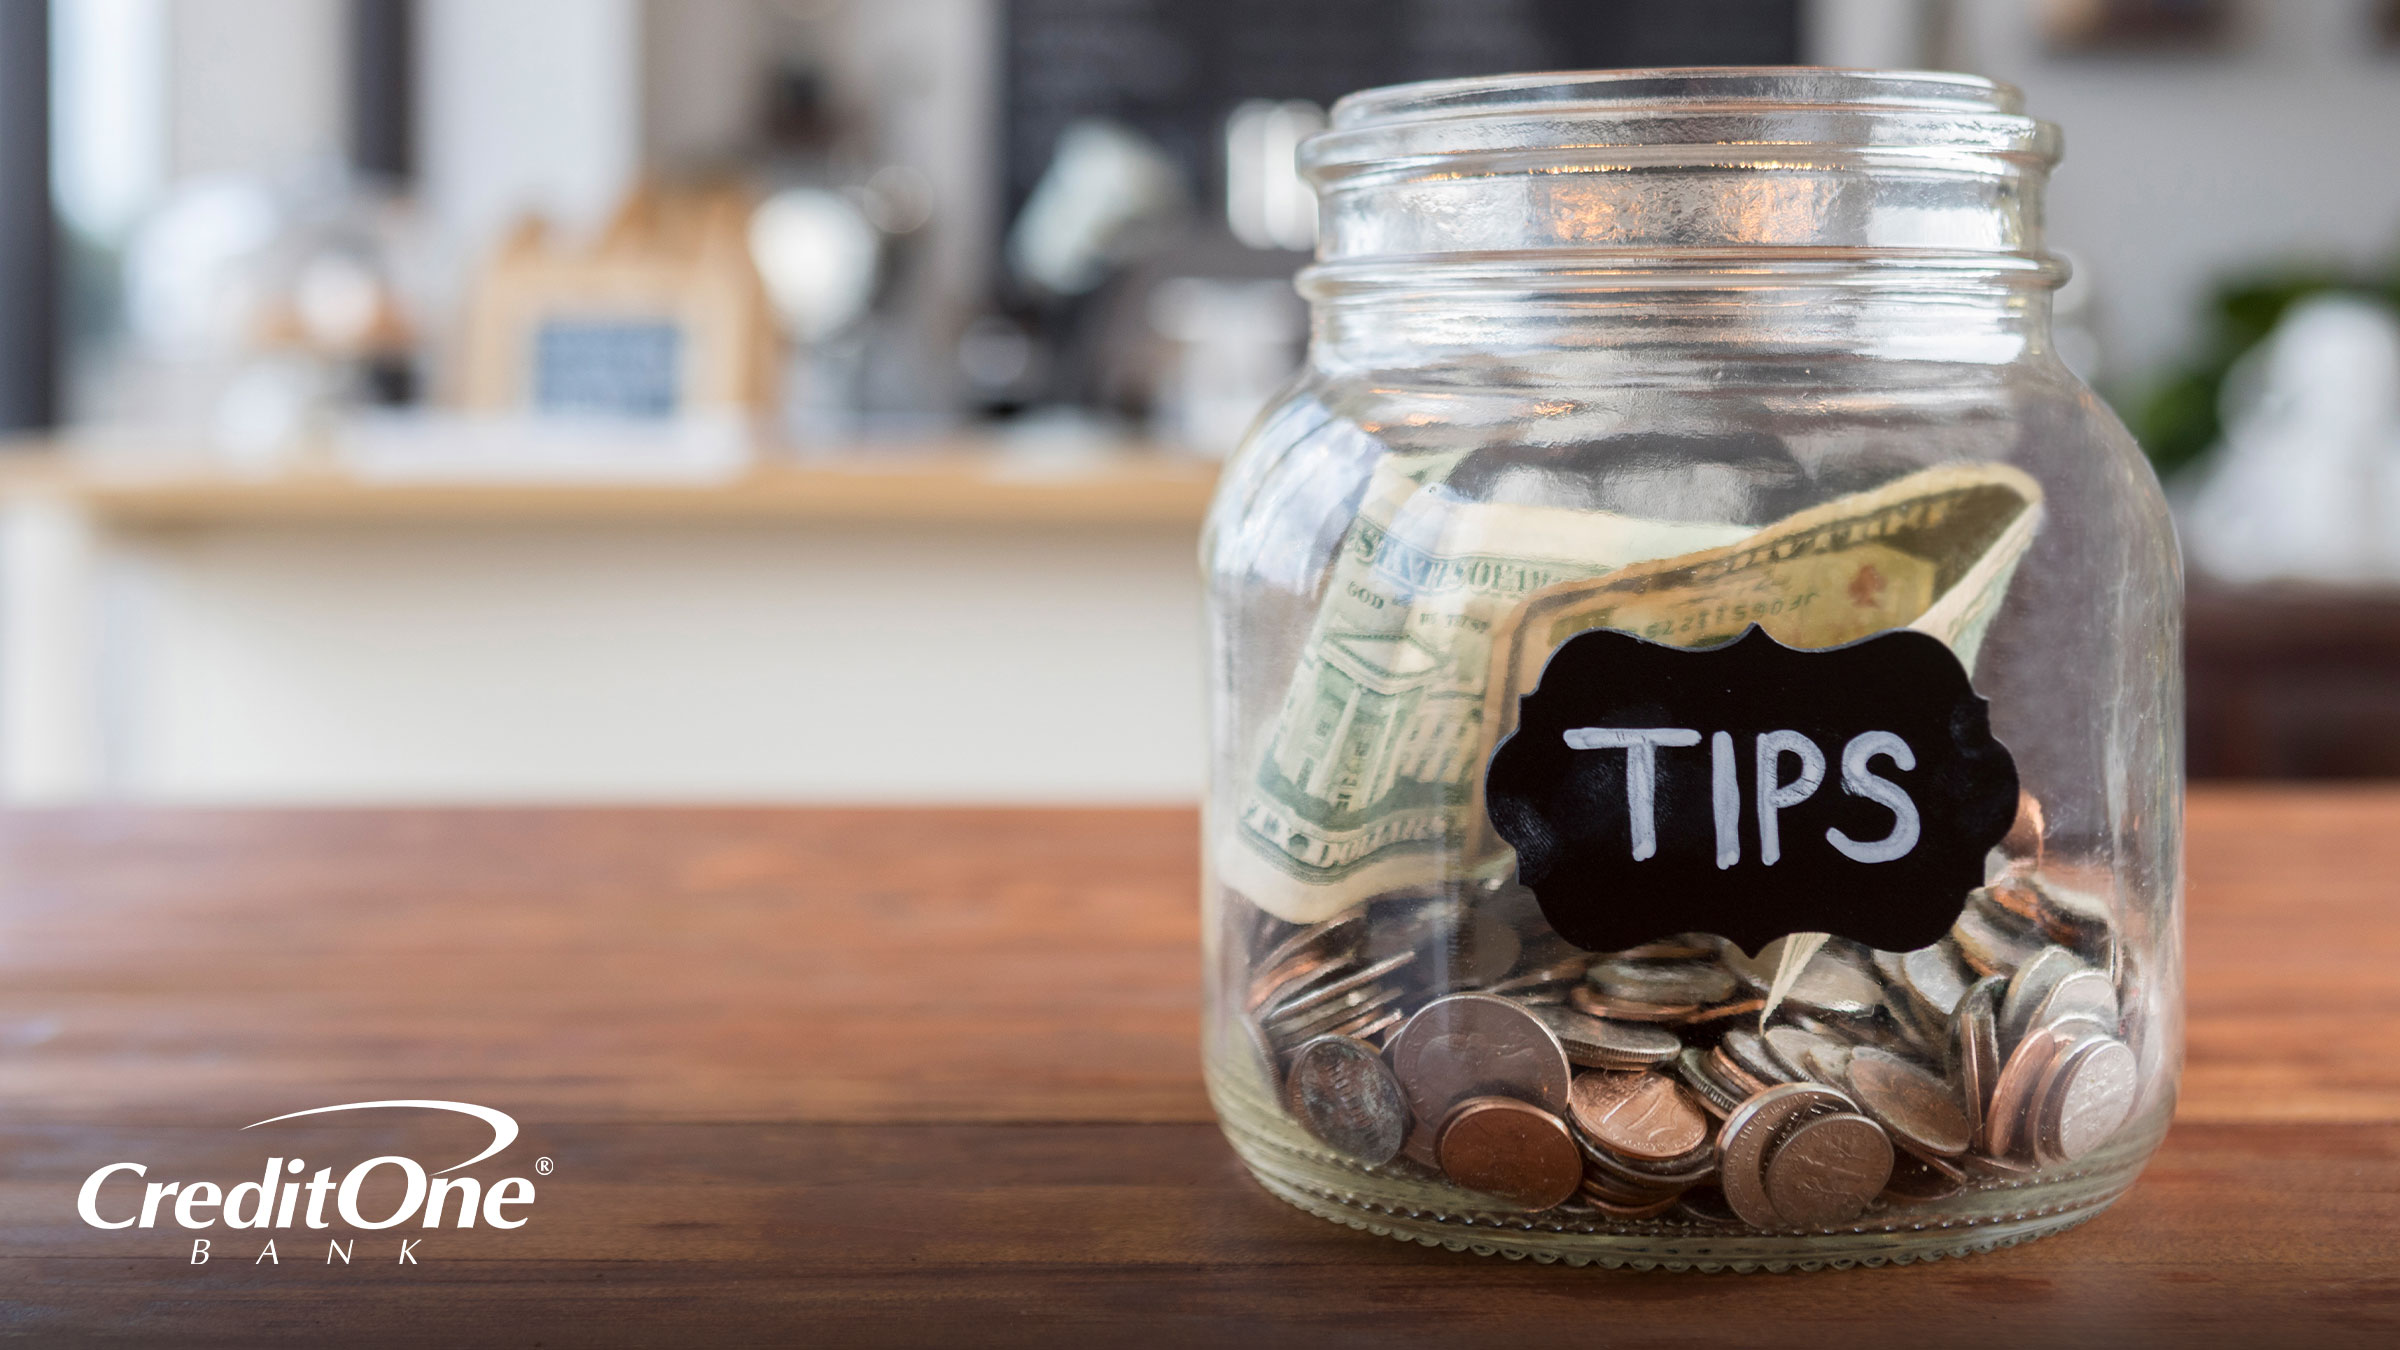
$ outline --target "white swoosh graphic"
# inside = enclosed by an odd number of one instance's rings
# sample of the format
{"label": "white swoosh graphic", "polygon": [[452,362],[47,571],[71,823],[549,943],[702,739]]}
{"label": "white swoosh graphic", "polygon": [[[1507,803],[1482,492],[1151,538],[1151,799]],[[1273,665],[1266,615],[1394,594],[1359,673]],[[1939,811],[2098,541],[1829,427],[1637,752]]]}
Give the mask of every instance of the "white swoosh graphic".
{"label": "white swoosh graphic", "polygon": [[301,1117],[343,1111],[384,1108],[413,1108],[443,1110],[469,1115],[484,1121],[494,1130],[494,1141],[481,1152],[463,1162],[441,1170],[437,1175],[470,1166],[494,1155],[514,1141],[518,1133],[518,1125],[512,1117],[493,1108],[462,1102],[416,1099],[403,1099],[341,1104],[309,1109],[271,1118],[241,1128],[248,1129]]}

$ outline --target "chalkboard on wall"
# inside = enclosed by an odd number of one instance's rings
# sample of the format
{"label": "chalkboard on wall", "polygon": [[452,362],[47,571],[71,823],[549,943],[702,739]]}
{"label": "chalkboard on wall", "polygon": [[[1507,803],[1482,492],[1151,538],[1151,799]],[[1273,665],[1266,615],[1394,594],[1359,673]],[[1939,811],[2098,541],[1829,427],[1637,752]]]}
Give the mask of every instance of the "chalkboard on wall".
{"label": "chalkboard on wall", "polygon": [[1004,53],[1006,218],[1011,220],[1050,160],[1059,132],[1080,116],[1107,116],[1144,132],[1185,165],[1195,191],[1211,201],[1222,191],[1217,139],[1226,112],[1245,99],[1306,99],[1325,105],[1356,89],[1404,81],[1520,71],[1675,65],[1789,64],[1798,58],[1798,0],[1678,0],[1675,4],[1637,5],[1609,0],[1006,0]]}

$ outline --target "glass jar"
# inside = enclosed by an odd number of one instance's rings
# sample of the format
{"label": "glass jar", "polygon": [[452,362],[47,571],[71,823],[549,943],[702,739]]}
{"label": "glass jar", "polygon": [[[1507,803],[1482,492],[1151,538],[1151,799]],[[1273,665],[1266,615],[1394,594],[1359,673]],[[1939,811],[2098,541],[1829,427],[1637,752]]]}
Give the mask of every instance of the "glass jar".
{"label": "glass jar", "polygon": [[1425,1244],[1608,1265],[1768,1268],[1905,1261],[2003,1246],[2087,1220],[2127,1188],[2168,1125],[2180,1056],[2180,570],[2161,491],[2123,427],[2052,351],[2048,305],[2064,268],[2041,249],[2041,193],[2060,141],[2007,87],[1965,76],[1788,69],[1633,71],[1445,81],[1354,94],[1301,154],[1322,203],[1309,367],[1229,463],[1205,532],[1213,768],[1204,812],[1207,1078],[1226,1135],[1269,1191],[1316,1215]]}

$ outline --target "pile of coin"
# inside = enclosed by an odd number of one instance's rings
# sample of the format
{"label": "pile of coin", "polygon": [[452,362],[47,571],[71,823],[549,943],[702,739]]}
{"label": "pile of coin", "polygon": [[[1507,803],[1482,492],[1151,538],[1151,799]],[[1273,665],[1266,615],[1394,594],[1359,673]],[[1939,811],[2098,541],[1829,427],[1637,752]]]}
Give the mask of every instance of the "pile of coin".
{"label": "pile of coin", "polygon": [[1603,957],[1566,948],[1519,893],[1495,892],[1387,898],[1311,927],[1265,935],[1251,964],[1246,1026],[1288,1113],[1325,1145],[1366,1165],[1435,1172],[1488,1206],[1617,1221],[1650,1220],[1788,1231],[1851,1223],[1874,1209],[1944,1199],[1981,1184],[2080,1159],[2109,1140],[2131,1115],[2140,1083],[2111,977],[2115,941],[2107,903],[2050,883],[2023,867],[1971,896],[1950,935],[1905,955],[1828,939],[1776,989],[1782,943],[1752,957],[1718,938],[1688,933]]}

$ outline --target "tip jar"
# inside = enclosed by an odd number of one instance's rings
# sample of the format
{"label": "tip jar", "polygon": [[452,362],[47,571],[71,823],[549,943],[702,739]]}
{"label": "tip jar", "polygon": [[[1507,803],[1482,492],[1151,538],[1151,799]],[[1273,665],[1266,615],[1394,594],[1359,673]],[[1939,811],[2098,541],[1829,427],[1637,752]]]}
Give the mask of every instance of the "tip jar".
{"label": "tip jar", "polygon": [[2002,1246],[2086,1220],[2127,1188],[2167,1127],[2180,1057],[2181,573],[2161,492],[2125,431],[2052,350],[2048,305],[2065,269],[2042,248],[2041,197],[2061,142],[2005,85],[1946,74],[1714,69],[1552,74],[1416,84],[1352,95],[1300,156],[1321,201],[1309,364],[1228,465],[1204,534],[1212,768],[1204,812],[1207,1080],[1227,1138],[1269,1191],[1326,1219],[1430,1244],[1585,1264],[1748,1269],[1906,1261]]}

